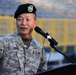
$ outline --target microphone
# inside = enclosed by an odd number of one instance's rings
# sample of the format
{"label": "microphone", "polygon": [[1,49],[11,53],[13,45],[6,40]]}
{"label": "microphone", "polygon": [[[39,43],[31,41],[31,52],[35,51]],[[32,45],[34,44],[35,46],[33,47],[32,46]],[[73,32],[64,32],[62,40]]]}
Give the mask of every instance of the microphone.
{"label": "microphone", "polygon": [[55,47],[58,43],[56,40],[51,37],[50,36],[49,34],[44,32],[42,29],[37,26],[36,26],[34,30],[38,33],[45,37],[51,44],[51,45],[55,45]]}
{"label": "microphone", "polygon": [[64,56],[72,63],[74,63],[69,57],[62,52],[56,49],[54,45],[57,45],[58,43],[56,40],[51,37],[50,36],[49,34],[44,32],[42,29],[37,26],[34,28],[35,31],[43,36],[50,42],[50,46],[56,50],[56,51],[60,53]]}

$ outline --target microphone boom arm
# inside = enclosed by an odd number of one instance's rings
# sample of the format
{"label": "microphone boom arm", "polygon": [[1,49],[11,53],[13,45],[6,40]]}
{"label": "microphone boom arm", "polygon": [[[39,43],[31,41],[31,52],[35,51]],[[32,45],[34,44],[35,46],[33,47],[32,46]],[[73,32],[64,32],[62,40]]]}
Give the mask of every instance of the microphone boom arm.
{"label": "microphone boom arm", "polygon": [[51,47],[58,52],[64,56],[72,63],[74,63],[67,55],[58,50],[55,46],[50,44]]}
{"label": "microphone boom arm", "polygon": [[[50,42],[50,46],[55,50],[64,56],[72,63],[74,63],[69,57],[60,51],[55,48],[57,47],[53,46],[58,44],[58,43],[55,39],[51,38],[53,40],[51,40],[48,38],[49,42]],[[50,37],[49,36],[49,35],[50,34],[46,33],[47,37]]]}

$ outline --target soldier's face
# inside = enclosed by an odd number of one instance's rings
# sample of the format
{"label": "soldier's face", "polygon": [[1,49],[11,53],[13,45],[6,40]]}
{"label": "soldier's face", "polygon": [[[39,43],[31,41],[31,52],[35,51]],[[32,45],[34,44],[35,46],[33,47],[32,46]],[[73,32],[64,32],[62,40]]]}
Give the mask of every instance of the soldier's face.
{"label": "soldier's face", "polygon": [[31,33],[33,29],[34,28],[35,28],[37,24],[37,20],[35,19],[35,15],[31,13],[32,14],[26,13],[28,14],[21,14],[16,20],[17,29],[20,34],[28,35],[31,34]]}

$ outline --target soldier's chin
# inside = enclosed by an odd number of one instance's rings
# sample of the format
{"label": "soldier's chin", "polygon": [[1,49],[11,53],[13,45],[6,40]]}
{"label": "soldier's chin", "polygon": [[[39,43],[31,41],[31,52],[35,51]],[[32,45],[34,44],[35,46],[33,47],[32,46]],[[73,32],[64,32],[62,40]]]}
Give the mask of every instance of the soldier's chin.
{"label": "soldier's chin", "polygon": [[22,35],[27,35],[29,33],[25,32],[19,32],[21,36]]}

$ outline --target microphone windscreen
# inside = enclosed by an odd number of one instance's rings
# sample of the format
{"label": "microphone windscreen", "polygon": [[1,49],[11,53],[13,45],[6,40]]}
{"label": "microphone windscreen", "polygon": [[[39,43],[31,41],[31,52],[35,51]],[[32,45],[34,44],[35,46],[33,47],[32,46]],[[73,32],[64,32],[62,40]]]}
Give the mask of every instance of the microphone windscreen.
{"label": "microphone windscreen", "polygon": [[37,26],[33,29],[37,32],[40,33],[41,29]]}

